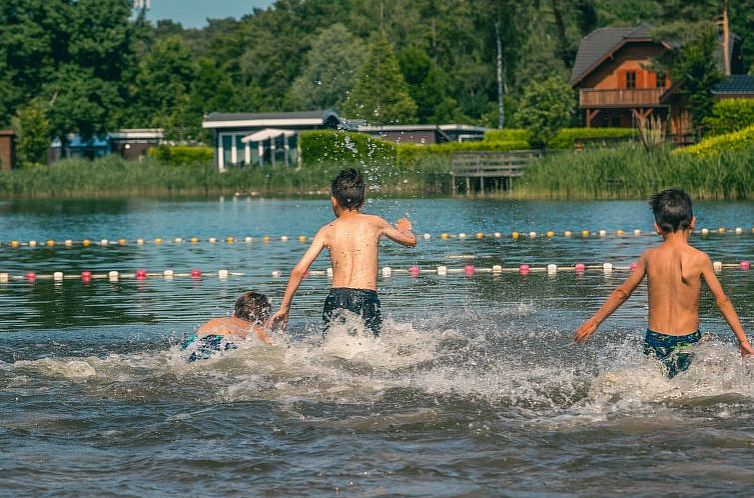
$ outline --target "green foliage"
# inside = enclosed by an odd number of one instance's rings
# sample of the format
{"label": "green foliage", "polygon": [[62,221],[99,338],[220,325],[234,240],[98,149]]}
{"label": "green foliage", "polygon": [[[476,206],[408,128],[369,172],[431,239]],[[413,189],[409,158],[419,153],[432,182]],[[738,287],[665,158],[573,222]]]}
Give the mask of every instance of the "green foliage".
{"label": "green foliage", "polygon": [[346,27],[339,23],[321,31],[313,41],[307,56],[306,64],[301,73],[294,81],[291,90],[291,97],[302,109],[313,110],[338,109],[345,102],[348,92],[354,85],[355,76],[367,54],[366,44],[360,39],[351,34]]}
{"label": "green foliage", "polygon": [[[676,150],[675,153],[680,156],[711,157],[719,156],[725,152],[737,151],[754,147],[754,124],[746,128],[733,132],[721,135],[713,136],[702,140],[698,143],[694,145]],[[754,170],[750,165],[750,169]]]}
{"label": "green foliage", "polygon": [[332,130],[303,131],[299,136],[299,141],[301,152],[301,161],[305,167],[322,164],[361,165],[383,164],[394,165],[396,160],[396,144],[377,139],[361,133],[355,133]]}
{"label": "green foliage", "polygon": [[410,123],[415,121],[417,106],[408,92],[407,85],[399,67],[398,62],[393,53],[393,49],[384,33],[374,36],[370,44],[369,55],[366,61],[359,70],[354,87],[349,94],[344,107],[344,113],[351,118],[357,118],[364,119],[373,124],[387,124]]}
{"label": "green foliage", "polygon": [[718,36],[716,27],[708,22],[704,22],[693,25],[683,22],[678,22],[657,31],[653,34],[656,38],[664,40],[673,40],[681,43],[681,48],[665,52],[657,61],[660,70],[664,70],[670,75],[671,81],[678,85],[676,92],[681,100],[687,102],[691,109],[694,124],[698,127],[711,112],[713,104],[712,87],[721,80],[721,76],[715,54],[718,49]]}
{"label": "green foliage", "polygon": [[213,160],[213,148],[209,147],[193,146],[178,146],[161,145],[148,149],[148,156],[166,164],[177,166],[197,164],[211,164]]}
{"label": "green foliage", "polygon": [[749,126],[754,125],[754,99],[723,99],[714,103],[710,116],[706,117],[703,122],[704,125],[710,135],[718,135],[732,132]]}
{"label": "green foliage", "polygon": [[550,149],[571,149],[575,148],[577,144],[586,145],[604,145],[613,144],[618,141],[624,141],[634,139],[638,137],[637,131],[629,128],[564,128],[559,130],[551,140],[547,144]]}
{"label": "green foliage", "polygon": [[532,144],[541,145],[548,143],[558,130],[569,124],[576,105],[575,95],[570,86],[564,81],[556,77],[552,77],[540,82],[532,82],[525,90],[515,117],[516,123],[532,132]]}
{"label": "green foliage", "polygon": [[484,135],[484,142],[501,142],[516,141],[529,142],[532,136],[531,131],[525,129],[511,128],[504,129],[497,129],[487,130]]}
{"label": "green foliage", "polygon": [[18,159],[23,167],[46,163],[46,156],[50,143],[50,128],[46,113],[46,107],[36,100],[28,106],[18,110],[12,121],[12,125],[17,135],[16,144]]}
{"label": "green foliage", "polygon": [[751,167],[754,156],[754,147],[737,151],[726,151],[716,156],[699,158],[686,154],[673,154],[669,148],[658,148],[648,154],[640,144],[628,144],[618,148],[594,150],[587,153],[574,151],[551,154],[529,166],[520,185],[513,193],[517,197],[606,199],[613,198],[647,198],[652,193],[672,186],[683,188],[695,199],[751,199],[754,195],[754,171]]}

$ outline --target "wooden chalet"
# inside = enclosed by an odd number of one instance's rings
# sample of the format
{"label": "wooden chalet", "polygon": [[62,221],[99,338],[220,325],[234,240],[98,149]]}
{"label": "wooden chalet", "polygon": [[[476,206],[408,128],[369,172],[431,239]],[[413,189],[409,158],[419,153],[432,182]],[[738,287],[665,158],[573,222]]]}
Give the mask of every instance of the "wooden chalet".
{"label": "wooden chalet", "polygon": [[[598,29],[581,40],[572,72],[570,84],[579,91],[579,107],[583,114],[585,127],[632,127],[639,121],[654,115],[664,120],[670,119],[670,134],[682,137],[691,131],[690,109],[685,103],[674,97],[676,86],[666,74],[652,70],[652,61],[666,51],[678,48],[677,44],[657,40],[652,37],[650,25],[642,24],[636,27],[624,28],[609,27]],[[740,38],[730,34],[728,50],[734,73],[741,71]]]}

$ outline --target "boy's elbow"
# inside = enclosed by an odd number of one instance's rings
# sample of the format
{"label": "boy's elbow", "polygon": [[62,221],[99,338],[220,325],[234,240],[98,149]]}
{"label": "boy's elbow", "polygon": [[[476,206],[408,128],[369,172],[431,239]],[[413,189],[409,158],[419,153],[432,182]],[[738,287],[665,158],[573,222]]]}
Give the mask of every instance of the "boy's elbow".
{"label": "boy's elbow", "polygon": [[291,272],[291,278],[302,278],[304,277],[306,273],[306,269],[297,266],[296,268],[295,266]]}
{"label": "boy's elbow", "polygon": [[412,239],[407,240],[405,245],[408,247],[414,247],[417,245],[417,241],[416,237],[410,238]]}

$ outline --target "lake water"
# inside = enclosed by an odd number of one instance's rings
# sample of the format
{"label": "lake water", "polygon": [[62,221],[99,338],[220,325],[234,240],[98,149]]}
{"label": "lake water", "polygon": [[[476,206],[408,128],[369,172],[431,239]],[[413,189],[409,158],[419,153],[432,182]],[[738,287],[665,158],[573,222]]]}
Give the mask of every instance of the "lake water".
{"label": "lake water", "polygon": [[[297,237],[312,234],[332,216],[327,200],[212,199],[202,200],[21,201],[0,203],[0,271],[13,275],[121,271],[228,271],[243,273],[221,280],[216,277],[81,282],[77,279],[0,282],[0,494],[11,496],[299,496],[751,496],[754,474],[754,362],[740,360],[733,337],[706,292],[702,300],[703,329],[719,337],[698,347],[691,370],[669,381],[641,353],[647,293],[643,286],[585,347],[572,344],[573,332],[626,276],[626,271],[518,275],[397,273],[378,280],[387,327],[379,340],[335,330],[323,340],[318,326],[328,278],[316,275],[306,279],[294,303],[288,334],[273,336],[273,347],[248,341],[214,359],[187,364],[178,343],[207,318],[230,313],[235,297],[249,288],[263,292],[279,304],[288,272],[307,247]],[[632,235],[634,228],[650,233],[652,219],[645,202],[515,202],[439,199],[394,199],[369,202],[366,210],[393,219],[409,214],[417,232],[433,235],[412,250],[385,243],[380,264],[398,269],[504,265],[630,264],[657,237]],[[695,205],[699,228],[743,227],[745,234],[694,235],[693,243],[726,264],[754,258],[754,203],[699,203]],[[754,272],[726,268],[719,276],[750,334],[754,329]],[[128,239],[127,245],[61,247],[63,239]],[[8,247],[13,240],[59,241],[56,247]],[[511,240],[511,231],[539,233],[535,240]],[[582,229],[608,231],[608,237],[578,237]],[[440,240],[441,232],[470,234],[467,239]],[[479,232],[505,234],[501,239],[472,237]],[[328,268],[324,254],[314,270]],[[548,229],[558,233],[551,241],[542,236]]]}

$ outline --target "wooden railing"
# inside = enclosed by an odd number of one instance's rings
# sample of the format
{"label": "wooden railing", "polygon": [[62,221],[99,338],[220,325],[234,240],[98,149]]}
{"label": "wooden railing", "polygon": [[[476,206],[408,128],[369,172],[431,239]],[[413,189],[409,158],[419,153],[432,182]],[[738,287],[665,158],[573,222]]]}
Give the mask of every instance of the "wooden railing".
{"label": "wooden railing", "polygon": [[534,160],[542,156],[542,152],[538,150],[522,150],[520,151],[498,152],[489,152],[485,151],[453,153],[451,171],[453,190],[455,194],[456,185],[455,178],[460,177],[466,179],[466,190],[468,194],[471,190],[471,178],[479,178],[479,191],[484,194],[484,178],[498,178],[503,180],[502,184],[503,188],[508,189],[512,188],[512,178],[523,176],[525,168]]}
{"label": "wooden railing", "polygon": [[649,89],[580,89],[580,107],[584,108],[603,107],[647,106],[652,106],[659,105],[660,97],[664,90],[663,88],[653,88]]}

